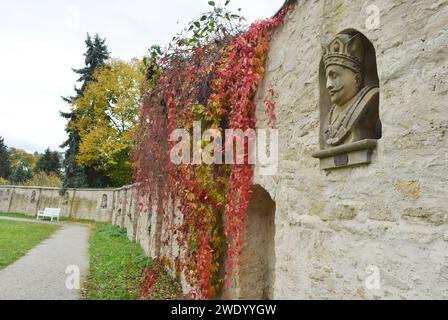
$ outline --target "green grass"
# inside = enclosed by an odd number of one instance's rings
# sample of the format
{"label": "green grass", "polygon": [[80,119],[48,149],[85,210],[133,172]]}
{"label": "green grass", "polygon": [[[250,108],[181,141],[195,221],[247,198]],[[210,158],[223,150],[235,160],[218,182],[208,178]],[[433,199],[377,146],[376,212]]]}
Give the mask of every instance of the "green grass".
{"label": "green grass", "polygon": [[28,219],[32,220],[37,218],[35,216],[31,216],[19,213],[0,213],[0,216],[7,217],[15,218]]}
{"label": "green grass", "polygon": [[143,272],[146,268],[151,266],[153,262],[145,256],[144,252],[139,245],[128,240],[125,230],[109,224],[99,223],[95,225],[90,241],[90,272],[86,286],[86,298],[90,300],[134,300],[139,298],[140,287],[143,280]]}
{"label": "green grass", "polygon": [[[0,217],[4,217],[19,218],[23,219],[36,220],[36,216],[31,216],[20,213],[0,213]],[[69,217],[60,217],[60,221],[65,222],[87,223],[94,223],[94,221],[93,220],[83,219],[77,219]],[[46,219],[42,221],[49,221],[49,218],[46,218]],[[42,220],[42,219],[43,218],[39,219]]]}
{"label": "green grass", "polygon": [[22,257],[31,249],[41,242],[46,239],[60,227],[57,225],[20,222],[0,220],[0,270]]}
{"label": "green grass", "polygon": [[[172,278],[164,267],[159,263],[145,256],[144,252],[140,245],[132,242],[128,238],[125,230],[113,225],[104,223],[97,223],[93,229],[90,239],[90,273],[84,285],[84,298],[90,300],[131,300],[142,299],[141,294],[142,288],[146,287],[145,299],[184,299],[180,284]],[[143,285],[145,278],[149,274],[153,274],[157,280],[150,287]]]}

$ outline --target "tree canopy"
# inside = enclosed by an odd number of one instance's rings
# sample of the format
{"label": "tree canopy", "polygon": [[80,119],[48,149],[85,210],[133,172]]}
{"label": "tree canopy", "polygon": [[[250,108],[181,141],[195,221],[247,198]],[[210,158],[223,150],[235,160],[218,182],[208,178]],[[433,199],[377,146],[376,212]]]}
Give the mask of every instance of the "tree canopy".
{"label": "tree canopy", "polygon": [[11,173],[11,163],[10,154],[8,149],[4,142],[4,138],[0,137],[0,178],[2,178],[6,180],[8,179]]}
{"label": "tree canopy", "polygon": [[[64,173],[63,188],[96,187],[102,187],[108,185],[108,180],[103,173],[91,167],[85,167],[77,164],[76,159],[79,151],[80,137],[79,132],[71,126],[75,122],[78,116],[76,109],[68,113],[61,112],[60,115],[68,120],[66,131],[68,134],[68,139],[60,147],[67,148],[63,163]],[[101,39],[97,34],[92,38],[88,33],[85,41],[86,51],[84,54],[85,60],[85,67],[80,69],[73,69],[74,72],[80,75],[78,82],[82,83],[80,88],[75,86],[76,95],[72,97],[63,97],[64,101],[71,104],[73,100],[80,98],[89,82],[93,81],[93,74],[96,69],[104,65],[111,55],[105,43],[105,39]]]}
{"label": "tree canopy", "polygon": [[135,126],[142,94],[144,75],[143,61],[135,59],[128,63],[120,60],[114,60],[95,71],[91,82],[86,86],[82,96],[72,101],[73,110],[77,112],[78,116],[69,126],[80,135],[80,146],[76,161],[81,165],[93,168],[106,173],[107,177],[111,179],[112,186],[121,186],[131,182],[132,176],[132,167],[129,155],[132,138],[132,133]]}
{"label": "tree canopy", "polygon": [[43,172],[47,173],[48,174],[52,173],[58,175],[60,174],[61,164],[61,159],[59,153],[56,151],[52,151],[48,148],[47,148],[44,153],[39,158],[35,166],[34,170],[36,173]]}
{"label": "tree canopy", "polygon": [[19,162],[15,168],[10,176],[9,180],[10,180],[12,184],[21,184],[29,180],[33,177],[32,169],[28,164],[23,162]]}

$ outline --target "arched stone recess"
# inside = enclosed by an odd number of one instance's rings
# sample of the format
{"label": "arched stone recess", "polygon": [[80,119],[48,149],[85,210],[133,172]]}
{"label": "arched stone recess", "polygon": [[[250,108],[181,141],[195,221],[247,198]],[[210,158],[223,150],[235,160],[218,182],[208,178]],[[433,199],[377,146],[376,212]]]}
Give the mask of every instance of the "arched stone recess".
{"label": "arched stone recess", "polygon": [[[362,52],[360,59],[362,66],[360,73],[360,88],[367,87],[379,87],[379,82],[376,59],[376,52],[374,47],[370,40],[362,33],[356,29],[348,28],[350,29],[345,29],[339,32],[338,35],[347,35],[352,38],[357,35],[359,36],[361,44]],[[327,80],[323,58],[321,59],[319,67],[319,87],[320,95],[319,99],[320,119],[320,123],[324,124],[327,119],[332,104],[327,86]],[[376,107],[376,123],[374,123],[374,132],[367,138],[380,139],[382,136],[382,126],[378,114],[378,107]],[[321,124],[320,135],[320,144],[321,148],[325,148],[324,131],[325,127]]]}
{"label": "arched stone recess", "polygon": [[236,285],[235,298],[240,299],[273,299],[275,259],[275,211],[276,205],[267,191],[261,186],[257,184],[252,187],[252,196],[247,213],[247,227],[240,259],[240,263],[236,277]]}
{"label": "arched stone recess", "polygon": [[372,152],[376,149],[378,139],[382,138],[382,126],[379,114],[379,106],[380,92],[375,49],[373,45],[365,35],[354,29],[346,29],[333,36],[330,42],[322,44],[322,56],[319,69],[319,81],[320,95],[319,99],[320,119],[320,131],[319,138],[321,150],[312,156],[320,159],[321,169],[325,170],[372,163]]}
{"label": "arched stone recess", "polygon": [[107,194],[102,194],[101,197],[101,203],[100,208],[103,209],[107,209],[108,205],[108,199]]}

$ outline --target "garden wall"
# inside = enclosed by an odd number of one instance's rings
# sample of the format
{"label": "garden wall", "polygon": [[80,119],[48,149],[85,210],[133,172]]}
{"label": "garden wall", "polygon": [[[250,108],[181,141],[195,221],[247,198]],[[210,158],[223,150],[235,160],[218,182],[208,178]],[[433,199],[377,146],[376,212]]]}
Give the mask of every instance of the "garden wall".
{"label": "garden wall", "polygon": [[[263,99],[272,87],[275,93],[277,124],[279,131],[279,168],[276,176],[261,176],[258,165],[254,182],[267,191],[275,203],[275,239],[274,298],[279,299],[404,299],[448,299],[448,174],[448,63],[447,1],[359,1],[298,1],[296,8],[287,14],[286,23],[274,33],[263,85],[258,92],[258,128],[267,128]],[[383,134],[373,155],[372,164],[321,171],[318,160],[311,156],[319,150],[320,120],[319,102],[321,98],[319,75],[322,53],[321,44],[327,44],[337,33],[347,29],[355,29],[363,33],[372,43],[376,51],[380,93],[380,116]],[[379,26],[368,29],[369,8],[372,3],[379,9]]]}
{"label": "garden wall", "polygon": [[61,216],[77,219],[84,219],[104,222],[108,222],[112,221],[112,214],[115,194],[115,190],[111,189],[68,189],[65,194],[61,196],[58,188],[31,187],[13,186],[0,186],[0,212],[9,212],[20,213],[33,216],[40,210],[44,210],[46,207],[61,208]]}
{"label": "garden wall", "polygon": [[[311,299],[448,299],[448,175],[448,112],[448,68],[445,60],[448,55],[448,35],[446,31],[447,1],[415,2],[376,1],[380,19],[378,27],[368,28],[370,2],[358,1],[299,1],[286,17],[285,24],[274,33],[264,81],[258,91],[257,128],[268,128],[264,100],[271,87],[275,94],[277,125],[279,132],[279,164],[277,175],[263,176],[257,164],[252,199],[248,213],[248,226],[240,266],[235,273],[235,284],[220,296],[226,298]],[[319,162],[312,155],[321,149],[320,133],[322,88],[321,69],[321,44],[327,43],[339,32],[348,29],[360,31],[375,48],[380,92],[379,104],[382,136],[371,156],[371,164],[322,171]],[[165,256],[174,262],[180,251],[168,230],[171,223],[177,223],[175,214],[172,221],[164,220],[155,214],[156,208],[138,207],[140,201],[130,186],[116,192],[112,221],[128,230],[129,238],[140,243],[149,256]]]}
{"label": "garden wall", "polygon": [[[448,168],[448,65],[448,33],[446,29],[448,1],[374,1],[380,13],[379,25],[368,28],[370,1],[309,1],[301,0],[286,16],[285,24],[274,32],[264,81],[258,91],[257,128],[268,128],[263,101],[272,87],[275,94],[277,125],[279,132],[279,162],[277,175],[263,176],[257,164],[252,200],[248,212],[248,229],[240,267],[235,274],[235,285],[221,296],[228,298],[312,299],[361,299],[448,298],[448,177],[446,173]],[[382,137],[372,155],[372,163],[323,171],[312,154],[320,150],[322,85],[321,80],[321,43],[328,43],[339,31],[357,29],[371,42],[375,50],[380,92],[379,108],[382,125]],[[0,210],[32,214],[46,206],[63,207],[63,215],[111,222],[127,229],[129,238],[141,244],[148,256],[165,256],[174,262],[180,250],[169,231],[169,224],[179,223],[176,213],[171,220],[164,220],[138,196],[133,186],[112,190],[68,190],[66,197],[59,196],[57,189],[16,187],[0,187]]]}

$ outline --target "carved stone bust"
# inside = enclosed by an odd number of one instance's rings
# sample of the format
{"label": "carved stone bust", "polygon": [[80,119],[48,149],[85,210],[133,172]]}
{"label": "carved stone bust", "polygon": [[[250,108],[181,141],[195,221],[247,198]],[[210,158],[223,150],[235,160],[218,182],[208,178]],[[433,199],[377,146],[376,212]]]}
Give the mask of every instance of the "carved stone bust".
{"label": "carved stone bust", "polygon": [[365,76],[364,63],[365,51],[361,37],[358,32],[353,35],[340,33],[331,41],[329,45],[323,47],[323,61],[325,69],[326,87],[331,101],[331,105],[323,124],[323,134],[324,144],[327,148],[358,141],[366,139],[378,139],[379,131],[378,127],[379,119],[378,111],[379,97],[379,90],[378,86],[370,85],[365,85],[364,80]]}
{"label": "carved stone bust", "polygon": [[373,151],[377,144],[377,139],[381,139],[381,122],[379,118],[379,83],[376,64],[376,56],[373,44],[361,33],[353,29],[349,29],[336,35],[328,44],[323,46],[323,54],[319,71],[320,91],[320,150],[314,153],[313,157],[320,159],[320,168],[326,170],[367,164],[371,163]]}

